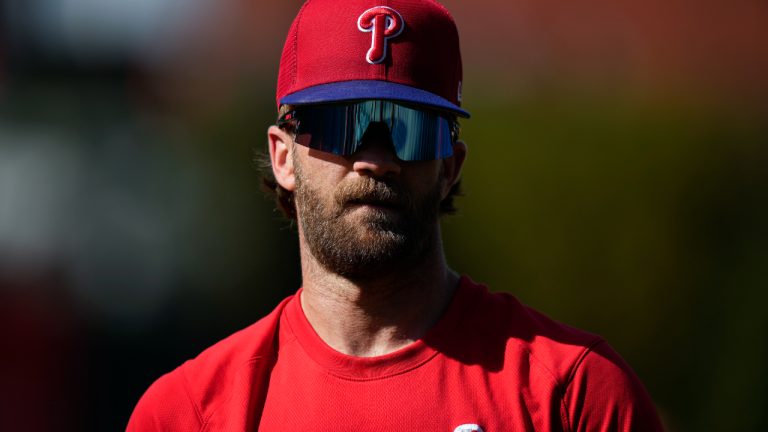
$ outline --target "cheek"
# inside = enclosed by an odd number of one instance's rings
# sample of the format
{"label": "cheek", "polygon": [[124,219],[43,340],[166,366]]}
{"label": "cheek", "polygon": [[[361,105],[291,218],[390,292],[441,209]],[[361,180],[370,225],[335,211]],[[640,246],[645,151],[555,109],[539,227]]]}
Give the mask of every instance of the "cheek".
{"label": "cheek", "polygon": [[311,189],[313,193],[327,195],[331,193],[348,172],[344,158],[339,156],[313,150],[298,144],[294,153],[294,165],[296,170],[298,186]]}
{"label": "cheek", "polygon": [[427,161],[423,162],[416,162],[408,164],[403,171],[403,176],[404,183],[411,186],[413,191],[421,195],[432,192],[438,187],[440,190],[447,189],[443,171],[443,165],[438,161]]}

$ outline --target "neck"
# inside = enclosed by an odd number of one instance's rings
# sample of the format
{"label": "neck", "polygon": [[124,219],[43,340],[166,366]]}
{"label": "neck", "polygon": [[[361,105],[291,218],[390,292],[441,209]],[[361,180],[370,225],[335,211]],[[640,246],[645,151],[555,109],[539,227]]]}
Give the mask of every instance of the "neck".
{"label": "neck", "polygon": [[303,285],[301,304],[309,322],[320,337],[330,346],[341,353],[362,357],[383,355],[403,347],[421,338],[440,318],[450,302],[459,279],[458,275],[447,267],[438,233],[437,244],[419,265],[407,270],[398,269],[379,277],[354,280],[333,273],[319,264],[305,245],[301,243],[301,254]]}

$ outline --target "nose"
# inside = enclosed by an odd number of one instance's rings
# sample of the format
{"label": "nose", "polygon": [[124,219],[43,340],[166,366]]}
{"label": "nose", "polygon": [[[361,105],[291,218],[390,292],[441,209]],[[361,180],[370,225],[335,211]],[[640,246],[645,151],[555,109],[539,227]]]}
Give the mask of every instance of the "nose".
{"label": "nose", "polygon": [[401,170],[401,162],[397,157],[388,128],[382,124],[371,124],[362,139],[362,146],[352,155],[353,161],[353,170],[362,175],[373,177],[390,177],[397,176]]}

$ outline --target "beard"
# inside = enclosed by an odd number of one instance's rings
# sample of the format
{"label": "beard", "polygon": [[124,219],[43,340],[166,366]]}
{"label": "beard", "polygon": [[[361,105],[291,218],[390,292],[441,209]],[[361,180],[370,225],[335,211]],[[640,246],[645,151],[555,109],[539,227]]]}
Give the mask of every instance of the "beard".
{"label": "beard", "polygon": [[295,203],[305,242],[313,256],[325,269],[352,280],[363,280],[418,267],[437,246],[436,225],[438,221],[440,197],[440,181],[423,194],[415,197],[396,181],[365,177],[341,182],[332,194],[324,194],[310,187],[304,177],[299,164],[294,158],[296,173]]}

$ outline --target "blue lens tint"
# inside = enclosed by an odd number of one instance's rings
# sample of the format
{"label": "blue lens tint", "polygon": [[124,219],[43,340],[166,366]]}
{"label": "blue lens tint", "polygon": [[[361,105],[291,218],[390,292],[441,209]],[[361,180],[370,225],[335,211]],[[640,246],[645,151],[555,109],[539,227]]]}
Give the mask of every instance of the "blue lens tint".
{"label": "blue lens tint", "polygon": [[282,123],[292,122],[296,127],[296,140],[299,144],[318,150],[341,155],[351,155],[364,144],[363,138],[371,123],[381,123],[389,129],[396,154],[399,159],[406,161],[435,160],[451,156],[456,127],[454,122],[440,114],[384,100],[369,100],[365,101],[340,104],[307,105],[299,106],[281,118]]}

